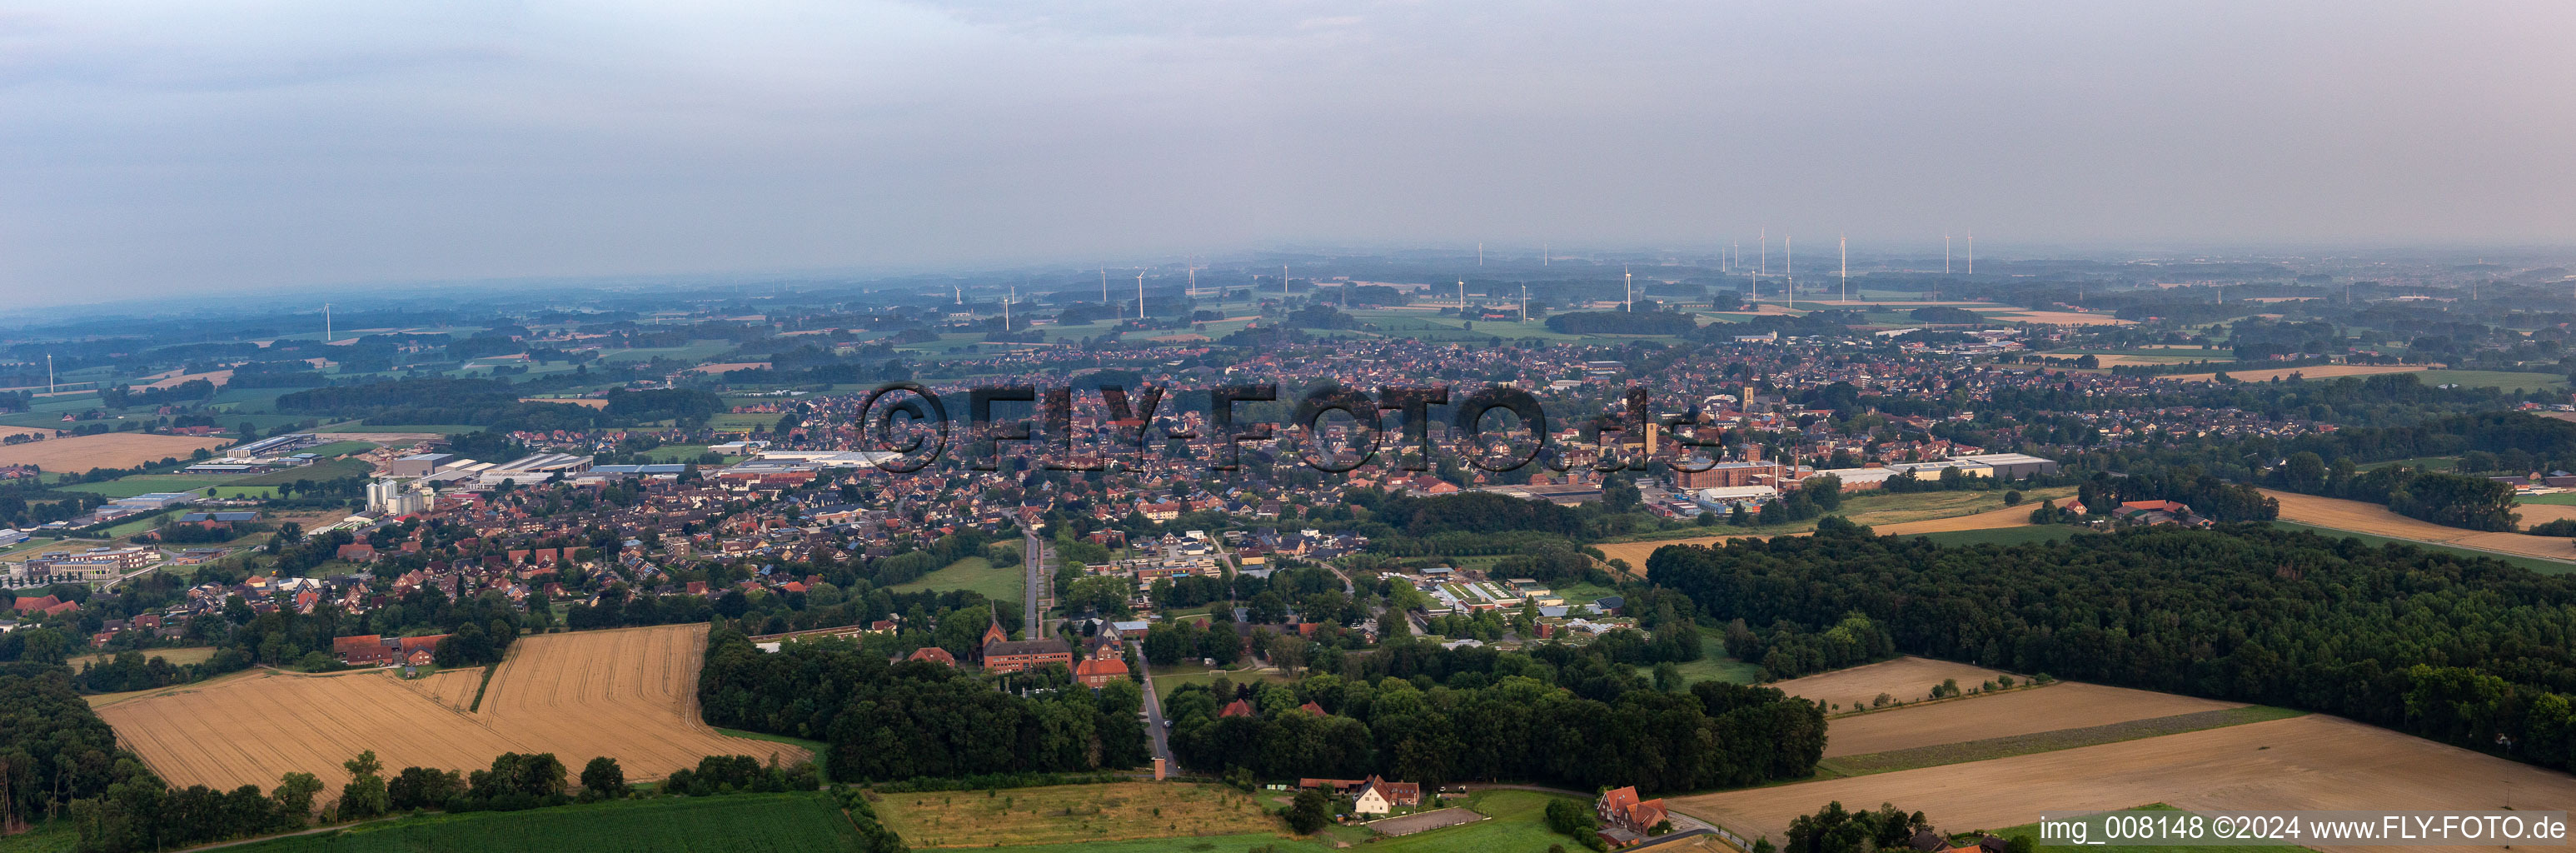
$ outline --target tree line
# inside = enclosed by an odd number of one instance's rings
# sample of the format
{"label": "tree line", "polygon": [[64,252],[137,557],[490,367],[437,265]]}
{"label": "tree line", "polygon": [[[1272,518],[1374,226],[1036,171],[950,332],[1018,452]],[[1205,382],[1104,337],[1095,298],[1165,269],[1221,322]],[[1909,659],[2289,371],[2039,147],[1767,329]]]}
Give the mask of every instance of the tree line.
{"label": "tree line", "polygon": [[2137,688],[2326,711],[2451,744],[2553,767],[2568,767],[2576,740],[2576,667],[2565,638],[2576,634],[2576,579],[2541,575],[2494,560],[2251,526],[2198,530],[2148,527],[2054,542],[1946,548],[1921,539],[1872,536],[1865,527],[1837,524],[1808,537],[1659,548],[1649,560],[1648,579],[1692,597],[1710,615],[1813,632],[1859,614],[1888,630],[1896,651]]}
{"label": "tree line", "polygon": [[[1273,778],[1362,778],[1371,773],[1431,785],[1460,781],[1526,781],[1581,789],[1632,784],[1650,792],[1738,786],[1808,775],[1822,752],[1825,725],[1819,706],[1772,689],[1708,681],[1680,689],[1658,689],[1602,656],[1551,643],[1528,654],[1469,648],[1449,651],[1420,641],[1391,641],[1400,658],[1351,666],[1347,675],[1317,674],[1289,684],[1190,684],[1174,689],[1163,703],[1174,753],[1182,764],[1195,770]],[[1255,713],[1225,717],[1224,708],[1240,699]],[[1301,707],[1311,702],[1325,710],[1320,716]]]}
{"label": "tree line", "polygon": [[1073,686],[1059,667],[1025,677],[1032,695],[1001,692],[982,679],[931,661],[894,662],[848,640],[790,643],[777,653],[763,653],[738,631],[712,630],[699,687],[699,701],[709,724],[829,742],[829,764],[836,779],[853,782],[1031,772],[1060,773],[1140,766],[1150,757],[1141,724],[1142,690],[1130,681],[1116,681],[1097,691]]}

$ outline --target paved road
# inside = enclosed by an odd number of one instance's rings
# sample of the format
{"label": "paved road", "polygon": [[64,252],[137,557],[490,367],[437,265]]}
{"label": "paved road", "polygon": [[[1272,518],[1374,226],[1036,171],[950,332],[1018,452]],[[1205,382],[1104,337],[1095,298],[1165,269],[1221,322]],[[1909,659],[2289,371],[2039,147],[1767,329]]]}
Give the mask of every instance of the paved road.
{"label": "paved road", "polygon": [[1041,606],[1041,592],[1052,585],[1044,569],[1046,554],[1043,540],[1038,537],[1034,527],[1025,532],[1023,560],[1025,574],[1023,614],[1031,626],[1024,635],[1031,639],[1045,639],[1049,634],[1049,623]]}
{"label": "paved road", "polygon": [[1150,665],[1145,658],[1141,639],[1129,640],[1142,668],[1143,682],[1145,722],[1154,756],[1165,760],[1168,774],[1177,775],[1180,771],[1169,750],[1168,735],[1160,709],[1160,700],[1153,683]]}

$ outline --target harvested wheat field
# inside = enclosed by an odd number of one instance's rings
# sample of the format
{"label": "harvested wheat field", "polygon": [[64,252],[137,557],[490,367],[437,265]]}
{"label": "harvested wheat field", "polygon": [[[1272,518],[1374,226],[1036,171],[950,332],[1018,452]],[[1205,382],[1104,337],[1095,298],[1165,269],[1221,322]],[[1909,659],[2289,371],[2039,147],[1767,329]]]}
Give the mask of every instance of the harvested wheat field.
{"label": "harvested wheat field", "polygon": [[398,684],[429,699],[458,711],[471,710],[478,691],[484,684],[484,667],[472,667],[460,669],[444,669],[416,679],[396,679]]}
{"label": "harvested wheat field", "polygon": [[[2310,379],[2425,371],[2429,367],[2422,365],[2320,365],[2316,366],[2248,371],[2227,371],[2230,377],[2243,381],[2269,381],[2276,378],[2287,379],[2293,374]],[[2215,372],[2164,376],[2160,378],[2178,381],[2212,381],[2215,376]]]}
{"label": "harvested wheat field", "polygon": [[595,756],[615,757],[633,780],[656,779],[711,754],[744,754],[790,762],[805,759],[805,750],[783,744],[726,737],[706,726],[697,715],[694,684],[703,653],[703,624],[531,636],[518,641],[490,682],[480,712],[459,711],[456,695],[469,704],[479,671],[441,672],[415,685],[381,669],[316,676],[262,670],[247,677],[170,689],[100,707],[100,715],[164,778],[181,785],[201,783],[226,789],[245,784],[272,785],[286,771],[313,772],[334,790],[347,779],[340,762],[371,748],[389,768],[419,766],[463,770],[485,767],[500,752],[550,752],[574,768]]}
{"label": "harvested wheat field", "polygon": [[230,443],[231,439],[128,433],[103,433],[0,446],[0,465],[35,465],[48,472],[84,472],[97,468],[127,468],[172,457],[185,459],[198,449],[213,449]]}
{"label": "harvested wheat field", "polygon": [[40,436],[46,438],[52,438],[58,435],[60,431],[48,428],[0,425],[0,438],[23,434]]}
{"label": "harvested wheat field", "polygon": [[2306,716],[1977,762],[1669,799],[1677,811],[1721,824],[1748,837],[1784,838],[1788,821],[1836,800],[1851,808],[1873,808],[1885,801],[1923,812],[1947,832],[2013,826],[2032,822],[2040,811],[2112,810],[2162,802],[2184,809],[2273,810],[2439,810],[2500,808],[2508,795],[2522,808],[2553,808],[2576,800],[2576,777],[2447,746],[2330,716]]}
{"label": "harvested wheat field", "polygon": [[770,369],[772,363],[768,362],[735,362],[707,364],[688,368],[682,372],[694,372],[712,374],[717,374],[740,370]]}
{"label": "harvested wheat field", "polygon": [[1930,690],[1946,679],[1956,679],[1963,688],[1976,686],[2003,673],[1971,665],[1906,656],[1893,660],[1853,667],[1764,685],[1814,701],[1866,707],[1879,693],[1889,694],[1895,699],[1909,702],[1929,698]]}
{"label": "harvested wheat field", "polygon": [[2483,532],[2445,526],[2394,513],[2383,506],[2365,502],[2297,494],[2266,489],[2262,493],[2279,501],[2280,520],[2355,532],[2560,561],[2576,559],[2576,552],[2566,538],[2499,532]]}
{"label": "harvested wheat field", "polygon": [[149,382],[136,387],[146,389],[161,389],[172,388],[190,381],[205,380],[217,386],[225,385],[235,371],[228,369],[196,373],[183,373],[176,370],[144,378]]}
{"label": "harvested wheat field", "polygon": [[575,397],[563,398],[521,397],[518,402],[527,403],[539,403],[573,405],[594,408],[604,409],[609,402],[603,398],[591,398]]}
{"label": "harvested wheat field", "polygon": [[2239,703],[2081,683],[2061,683],[1831,719],[1824,757],[1830,758],[2101,725],[2239,707]]}
{"label": "harvested wheat field", "polygon": [[[1880,535],[1905,535],[1952,531],[1992,529],[2031,526],[2030,515],[2037,505],[2029,503],[2016,507],[2005,507],[1966,515],[1871,525],[1872,531]],[[1680,539],[1601,544],[1594,546],[1602,551],[1605,559],[1624,559],[1639,572],[1643,571],[1647,560],[1657,548],[1673,545],[1713,545],[1737,539],[1760,541],[1769,538],[1770,534],[1739,534]],[[1803,536],[1808,532],[1798,532],[1784,535]],[[1867,523],[1865,517],[1856,521]]]}
{"label": "harvested wheat field", "polygon": [[2114,325],[2129,325],[2135,322],[2118,318],[2107,313],[2044,311],[2021,311],[2017,310],[1994,314],[1989,318],[1997,321],[2079,326]]}

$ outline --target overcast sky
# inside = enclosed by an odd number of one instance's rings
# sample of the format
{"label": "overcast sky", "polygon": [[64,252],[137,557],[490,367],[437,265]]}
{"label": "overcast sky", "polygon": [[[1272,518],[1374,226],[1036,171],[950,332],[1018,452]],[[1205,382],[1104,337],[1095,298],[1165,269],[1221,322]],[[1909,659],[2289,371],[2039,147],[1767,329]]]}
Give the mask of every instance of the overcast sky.
{"label": "overcast sky", "polygon": [[2047,245],[2572,243],[2576,217],[2576,2],[2090,3],[1403,2],[984,0],[960,3],[348,2],[0,2],[0,297],[39,303],[327,283],[1080,262],[1304,244],[1685,246],[1789,232],[1825,245],[1843,231],[1860,247],[1937,247],[1942,229],[1975,229],[1987,254]]}

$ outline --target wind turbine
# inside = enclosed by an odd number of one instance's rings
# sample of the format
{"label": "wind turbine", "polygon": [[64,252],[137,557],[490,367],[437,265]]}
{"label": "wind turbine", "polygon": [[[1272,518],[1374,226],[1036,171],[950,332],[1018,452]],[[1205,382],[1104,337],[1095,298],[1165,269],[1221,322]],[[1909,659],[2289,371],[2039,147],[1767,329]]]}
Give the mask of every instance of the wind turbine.
{"label": "wind turbine", "polygon": [[1965,234],[1966,244],[1966,261],[1967,273],[1973,275],[1975,259],[1973,229],[1968,227]]}
{"label": "wind turbine", "polygon": [[1522,283],[1521,312],[1520,322],[1525,325],[1528,320],[1528,296],[1526,282]]}
{"label": "wind turbine", "polygon": [[1629,272],[1627,266],[1623,264],[1623,276],[1626,282],[1625,310],[1633,313],[1633,273]]}
{"label": "wind turbine", "polygon": [[1849,304],[1848,275],[1848,258],[1847,235],[1838,235],[1841,269],[1841,301]]}
{"label": "wind turbine", "polygon": [[1788,309],[1794,310],[1795,297],[1794,284],[1794,260],[1793,237],[1784,233],[1784,275],[1786,287]]}
{"label": "wind turbine", "polygon": [[1105,266],[1100,268],[1100,277],[1102,293],[1102,301],[1106,304],[1109,300],[1108,283],[1105,272]]}
{"label": "wind turbine", "polygon": [[1141,326],[1145,315],[1145,288],[1144,284],[1145,274],[1141,269],[1137,276],[1137,317]]}
{"label": "wind turbine", "polygon": [[1952,238],[1950,234],[1945,231],[1944,236],[1945,261],[1944,270],[1944,274],[1952,274]]}

